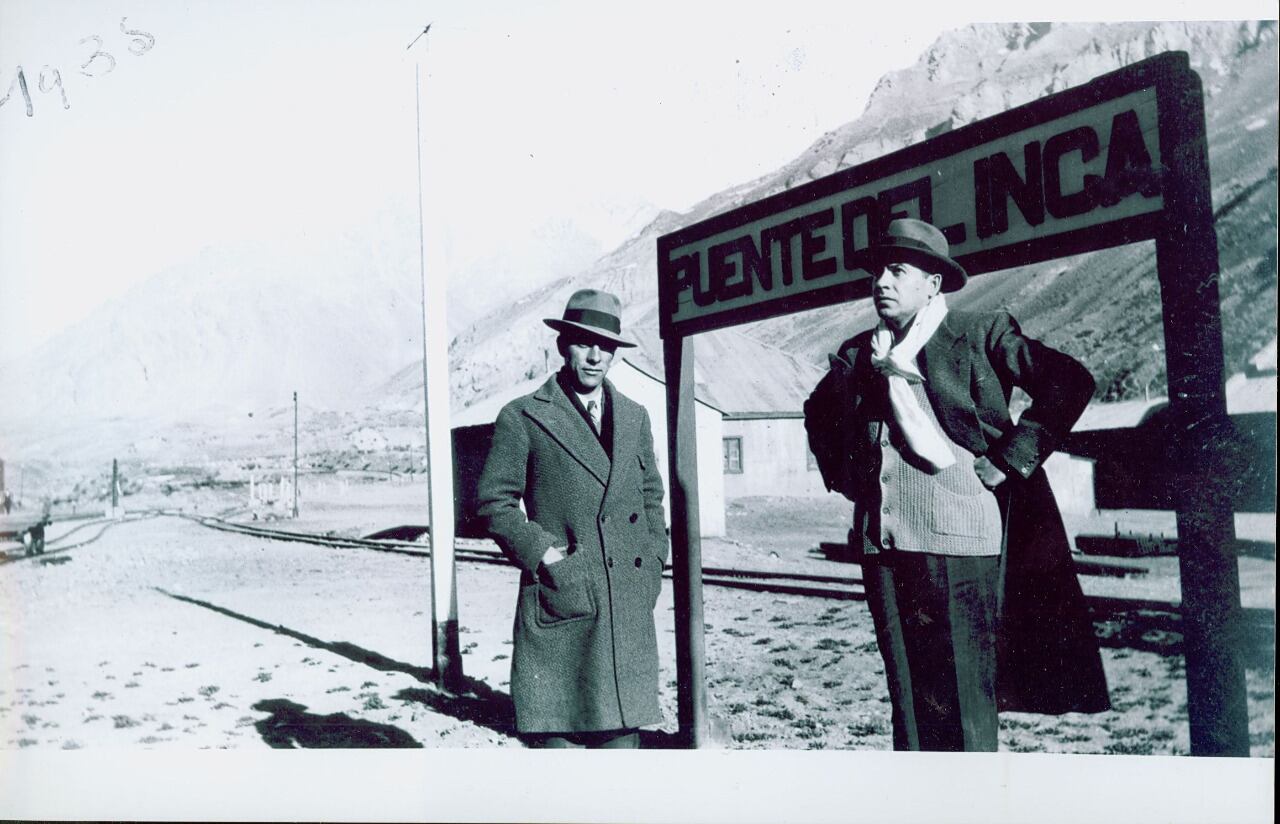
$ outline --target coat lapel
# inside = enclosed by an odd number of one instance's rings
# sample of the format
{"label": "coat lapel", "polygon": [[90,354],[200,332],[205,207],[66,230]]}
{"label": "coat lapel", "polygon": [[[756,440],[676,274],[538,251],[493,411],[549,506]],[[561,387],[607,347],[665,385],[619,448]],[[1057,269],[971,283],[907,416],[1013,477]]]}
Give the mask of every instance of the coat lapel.
{"label": "coat lapel", "polygon": [[922,371],[928,376],[931,361],[934,369],[945,368],[946,364],[950,362],[950,352],[961,339],[962,335],[953,322],[953,317],[949,313],[922,348],[919,359]]}
{"label": "coat lapel", "polygon": [[642,421],[641,408],[629,399],[617,392],[611,382],[606,381],[605,391],[608,395],[608,402],[612,409],[613,420],[611,453],[613,457],[606,492],[606,505],[611,491],[623,485],[617,482],[630,464],[626,457],[636,452],[636,442]]}
{"label": "coat lapel", "polygon": [[[946,406],[951,394],[958,388],[967,393],[968,367],[959,360],[964,356],[965,350],[956,346],[964,336],[949,313],[923,347],[918,358],[919,366],[926,379],[925,385],[926,393],[934,404],[935,410]],[[958,387],[954,385],[960,376],[964,376],[966,386]]]}
{"label": "coat lapel", "polygon": [[933,336],[921,350],[920,367],[926,378],[925,390],[941,427],[950,439],[978,455],[986,454],[988,443],[979,423],[980,414],[975,405],[973,382],[974,364],[969,346],[960,344],[968,341],[964,329],[949,313]]}
{"label": "coat lapel", "polygon": [[607,487],[610,471],[610,460],[599,440],[591,430],[589,425],[577,411],[556,380],[553,374],[532,396],[536,402],[528,406],[526,412],[544,431],[574,458],[603,485]]}

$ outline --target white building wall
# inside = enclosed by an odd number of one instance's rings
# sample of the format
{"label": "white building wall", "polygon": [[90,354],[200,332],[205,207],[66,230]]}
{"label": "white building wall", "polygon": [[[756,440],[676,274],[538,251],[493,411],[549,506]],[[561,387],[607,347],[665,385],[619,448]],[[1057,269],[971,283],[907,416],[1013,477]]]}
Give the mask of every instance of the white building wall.
{"label": "white building wall", "polygon": [[[808,446],[802,418],[731,419],[725,418],[722,437],[741,437],[743,473],[724,472],[724,494],[727,501],[750,496],[768,496],[819,497],[830,494],[825,488],[817,468],[807,469]],[[1060,508],[1064,512],[1087,514],[1094,511],[1093,461],[1060,453],[1053,453],[1045,463],[1044,468]],[[719,464],[723,468],[723,449]]]}
{"label": "white building wall", "polygon": [[[698,403],[696,411],[697,429],[697,462],[701,534],[710,537],[723,537],[726,531],[726,500],[722,461],[723,418],[719,410]],[[667,455],[665,422],[663,428],[663,440],[658,447],[660,464],[664,467]]]}
{"label": "white building wall", "polygon": [[1046,459],[1043,466],[1060,511],[1069,514],[1087,515],[1096,512],[1094,478],[1094,460],[1059,452],[1055,452]]}
{"label": "white building wall", "polygon": [[[725,418],[723,426],[723,438],[740,437],[742,441],[742,473],[723,472],[725,496],[727,500],[750,496],[819,497],[831,494],[825,488],[817,468],[809,468],[807,438],[802,418],[774,418],[742,419]],[[720,465],[723,470],[723,447],[721,447]]]}
{"label": "white building wall", "polygon": [[[699,401],[695,406],[697,453],[699,522],[701,534],[708,537],[722,537],[725,533],[725,483],[721,469],[722,431],[721,412]],[[650,419],[659,471],[666,485],[664,507],[669,525],[671,515],[670,504],[670,475],[668,469],[668,452],[665,385],[623,361],[615,363],[608,376],[615,386],[625,395],[646,408]]]}

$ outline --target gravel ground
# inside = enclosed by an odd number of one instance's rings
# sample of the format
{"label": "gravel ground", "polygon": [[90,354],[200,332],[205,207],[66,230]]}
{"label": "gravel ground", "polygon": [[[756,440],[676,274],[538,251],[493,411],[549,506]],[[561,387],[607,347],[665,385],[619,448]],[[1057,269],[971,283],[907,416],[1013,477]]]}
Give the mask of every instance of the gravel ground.
{"label": "gravel ground", "polygon": [[[0,566],[5,667],[0,668],[0,747],[11,749],[357,747],[519,747],[510,734],[508,687],[511,618],[518,574],[510,567],[462,562],[458,568],[460,635],[469,692],[457,697],[443,694],[430,683],[431,629],[428,562],[420,557],[275,541],[211,530],[182,517],[137,515],[107,528],[96,541],[61,549],[92,537],[103,525],[89,524],[59,543],[56,536],[75,525],[53,527],[48,554]],[[709,707],[728,746],[739,749],[889,749],[889,706],[866,603],[706,587],[704,596]],[[1105,714],[1055,717],[1007,713],[1001,719],[1001,749],[1012,752],[1178,754],[1188,752],[1185,675],[1176,618],[1149,610],[1111,610],[1097,624],[1115,709]],[[839,508],[761,500],[731,506],[728,538],[704,541],[704,564],[858,576],[858,567],[826,560],[814,550],[818,540],[839,540],[843,515]],[[1270,600],[1271,629],[1256,632],[1249,645],[1247,678],[1253,756],[1274,756],[1274,562],[1246,558],[1240,566],[1248,600]],[[280,527],[351,534],[423,520],[408,489],[368,488],[333,509],[312,499],[303,518]],[[659,745],[675,730],[674,614],[669,580],[657,608],[665,724],[648,738]],[[1156,558],[1143,579],[1084,579],[1092,595],[1176,598],[1176,561]],[[229,510],[236,502],[214,494],[198,500],[204,513]]]}

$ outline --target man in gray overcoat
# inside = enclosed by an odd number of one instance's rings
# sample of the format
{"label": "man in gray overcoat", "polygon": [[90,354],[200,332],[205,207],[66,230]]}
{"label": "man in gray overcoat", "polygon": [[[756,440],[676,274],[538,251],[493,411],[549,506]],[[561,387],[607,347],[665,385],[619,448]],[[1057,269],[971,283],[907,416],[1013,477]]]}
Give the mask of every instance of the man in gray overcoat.
{"label": "man in gray overcoat", "polygon": [[503,552],[522,569],[514,621],[511,687],[518,731],[530,747],[638,748],[638,727],[662,722],[658,701],[658,662],[654,613],[668,550],[660,480],[647,410],[620,393],[605,377],[618,347],[635,346],[621,336],[620,303],[614,295],[596,290],[581,290],[571,295],[562,318],[544,321],[559,332],[557,344],[564,366],[535,392],[506,404],[497,418],[492,446],[478,485],[478,511]]}
{"label": "man in gray overcoat", "polygon": [[[864,553],[863,578],[890,692],[894,749],[996,751],[999,709],[1041,713],[1100,712],[1110,708],[1101,660],[1056,503],[1041,464],[1062,442],[1092,396],[1095,381],[1077,360],[1024,335],[1007,312],[974,313],[949,310],[944,295],[964,287],[968,274],[951,257],[943,232],[920,220],[893,220],[872,250],[873,293],[879,326],[842,343],[804,409],[810,444],[828,488],[846,495],[855,505],[850,542]],[[1007,406],[1015,385],[1031,395],[1031,404],[1015,422]]]}

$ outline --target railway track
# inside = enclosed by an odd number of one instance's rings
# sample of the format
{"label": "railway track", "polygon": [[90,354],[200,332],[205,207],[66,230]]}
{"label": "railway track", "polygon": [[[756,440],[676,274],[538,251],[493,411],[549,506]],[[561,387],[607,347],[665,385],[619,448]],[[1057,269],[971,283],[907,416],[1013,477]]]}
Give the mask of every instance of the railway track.
{"label": "railway track", "polygon": [[[87,520],[80,518],[83,522],[55,538],[45,539],[44,550],[37,554],[28,554],[21,548],[0,552],[0,566],[23,561],[41,561],[48,558],[94,542],[100,538],[107,530],[121,523],[138,521],[164,514],[160,511],[142,510],[117,519],[102,517],[95,517]],[[87,538],[69,544],[65,542],[75,534],[97,527],[97,531]]]}
{"label": "railway track", "polygon": [[[860,578],[710,567],[703,567],[703,584],[762,592],[839,599],[860,599],[864,598]],[[210,528],[274,540],[301,542],[324,546],[364,549],[430,558],[430,545],[413,541],[332,536],[262,527],[232,522],[217,518],[184,515],[183,517]],[[458,539],[455,544],[455,555],[459,561],[512,566],[511,562],[488,540]],[[672,573],[669,568],[664,571],[664,577],[671,579]]]}
{"label": "railway track", "polygon": [[[702,570],[702,584],[753,591],[844,600],[865,598],[861,577],[828,575],[704,566]],[[256,526],[207,517],[184,516],[208,527],[275,540],[284,540],[430,557],[430,544],[391,538],[356,538],[321,535]],[[456,539],[455,554],[462,561],[510,565],[510,561],[488,540]],[[1089,559],[1076,559],[1077,570],[1082,574],[1117,576],[1146,570],[1131,564],[1103,563]],[[1179,606],[1176,602],[1154,601],[1132,601],[1133,609],[1177,611]],[[1102,599],[1110,612],[1123,599]],[[412,533],[410,529],[400,528],[389,532]],[[672,573],[669,567],[663,573],[670,580]],[[832,545],[821,545],[829,550]]]}
{"label": "railway track", "polygon": [[[837,600],[866,600],[861,577],[827,575],[703,566],[702,585],[766,593]],[[430,544],[392,539],[338,537],[252,526],[214,518],[182,515],[207,527],[274,540],[296,541],[325,546],[365,549],[430,558]],[[1149,616],[1164,615],[1170,629],[1175,629],[1181,616],[1181,603],[1173,601],[1096,596],[1086,596],[1094,621],[1100,621],[1143,613]],[[456,539],[455,556],[459,561],[514,566],[490,540]],[[1243,608],[1242,615],[1247,630],[1274,635],[1275,615],[1273,610],[1261,608]],[[665,578],[672,579],[672,570],[668,567],[663,573]],[[1083,573],[1088,565],[1076,567]]]}
{"label": "railway track", "polygon": [[[357,538],[278,529],[230,521],[220,517],[195,515],[173,510],[140,510],[118,520],[100,519],[88,521],[50,541],[46,555],[31,557],[11,557],[0,559],[0,564],[42,558],[92,543],[115,524],[162,516],[180,517],[207,528],[271,540],[298,542],[321,546],[358,549],[430,558],[430,543],[386,538]],[[861,577],[715,567],[702,567],[702,585],[757,592],[838,600],[865,600],[865,593]],[[1096,621],[1109,616],[1133,612],[1162,613],[1174,617],[1181,614],[1181,603],[1171,601],[1087,596]],[[514,566],[490,540],[456,539],[454,556],[461,562]],[[1247,607],[1242,611],[1247,625],[1274,629],[1274,610]],[[70,544],[62,544],[74,533],[100,526],[90,538]],[[664,577],[672,579],[672,570],[664,569]]]}

